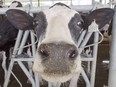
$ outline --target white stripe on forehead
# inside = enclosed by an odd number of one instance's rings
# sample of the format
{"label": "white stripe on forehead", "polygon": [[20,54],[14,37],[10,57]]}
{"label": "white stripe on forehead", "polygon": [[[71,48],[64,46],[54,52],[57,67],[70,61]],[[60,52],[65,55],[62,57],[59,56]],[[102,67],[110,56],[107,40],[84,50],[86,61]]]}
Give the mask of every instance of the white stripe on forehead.
{"label": "white stripe on forehead", "polygon": [[80,14],[78,12],[69,8],[65,6],[57,5],[55,5],[55,6],[51,8],[44,11],[43,12],[45,13],[47,20],[48,20],[55,16],[61,15],[65,17],[65,19],[66,17],[68,21],[75,15],[73,14],[77,14],[75,13]]}
{"label": "white stripe on forehead", "polygon": [[72,17],[74,17],[75,14],[80,14],[74,10],[71,9],[65,6],[64,6],[57,5],[47,10],[43,11],[46,17],[47,23],[48,23],[46,31],[46,33],[44,41],[47,42],[57,42],[64,41],[70,43],[74,43],[74,41],[72,39],[68,25],[68,24]]}
{"label": "white stripe on forehead", "polygon": [[14,7],[18,6],[18,2],[14,2],[16,3],[12,3],[9,8],[16,8]]}

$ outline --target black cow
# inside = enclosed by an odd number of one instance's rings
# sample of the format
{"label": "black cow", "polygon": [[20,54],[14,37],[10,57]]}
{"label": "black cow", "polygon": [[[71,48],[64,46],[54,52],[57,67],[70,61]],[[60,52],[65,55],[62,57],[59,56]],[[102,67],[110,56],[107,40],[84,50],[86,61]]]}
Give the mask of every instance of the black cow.
{"label": "black cow", "polygon": [[[8,62],[10,54],[10,48],[14,46],[16,38],[18,33],[18,29],[15,28],[8,20],[5,15],[0,15],[1,20],[0,21],[0,51],[5,51],[6,59],[6,65],[8,69],[8,63],[10,62]],[[21,3],[17,1],[13,1],[11,5],[10,4],[9,8],[13,7],[12,8],[18,7],[22,7],[22,4]]]}
{"label": "black cow", "polygon": [[[76,11],[72,9],[66,5],[61,3],[57,3],[51,7],[49,9],[38,12],[35,18],[34,18],[25,12],[20,10],[12,9],[8,10],[6,13],[8,19],[15,27],[19,29],[24,30],[34,29],[37,35],[38,39],[39,40],[35,58],[33,68],[34,72],[39,73],[40,76],[44,79],[51,82],[65,82],[70,79],[74,76],[76,76],[78,77],[81,71],[81,62],[80,53],[78,48],[76,44],[79,37],[80,33],[82,30],[83,29],[88,29],[88,28],[94,20],[99,27],[100,31],[102,27],[109,22],[112,17],[114,13],[114,11],[113,10],[108,8],[100,9],[94,11],[89,14],[83,22],[83,20],[80,14]],[[75,84],[71,84],[70,87],[76,87]]]}

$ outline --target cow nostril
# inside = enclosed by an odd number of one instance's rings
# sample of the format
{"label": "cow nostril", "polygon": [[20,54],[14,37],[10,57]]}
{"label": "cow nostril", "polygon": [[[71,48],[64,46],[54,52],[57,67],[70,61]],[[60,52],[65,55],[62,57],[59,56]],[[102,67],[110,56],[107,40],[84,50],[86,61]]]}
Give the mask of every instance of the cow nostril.
{"label": "cow nostril", "polygon": [[48,57],[49,55],[49,53],[45,50],[40,50],[39,53],[40,53],[42,57]]}
{"label": "cow nostril", "polygon": [[69,58],[71,59],[75,59],[76,58],[78,54],[77,50],[71,50],[69,53]]}

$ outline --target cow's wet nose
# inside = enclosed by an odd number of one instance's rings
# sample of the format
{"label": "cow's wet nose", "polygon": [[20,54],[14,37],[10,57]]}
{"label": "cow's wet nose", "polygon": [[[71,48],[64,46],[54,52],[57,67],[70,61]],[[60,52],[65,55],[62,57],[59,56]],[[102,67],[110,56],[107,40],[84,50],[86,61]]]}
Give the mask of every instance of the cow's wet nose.
{"label": "cow's wet nose", "polygon": [[57,59],[62,58],[74,60],[78,55],[78,52],[76,46],[72,44],[62,43],[44,43],[46,44],[42,44],[39,46],[38,53],[42,56],[40,57],[44,59],[42,60],[46,60],[50,58],[54,58]]}

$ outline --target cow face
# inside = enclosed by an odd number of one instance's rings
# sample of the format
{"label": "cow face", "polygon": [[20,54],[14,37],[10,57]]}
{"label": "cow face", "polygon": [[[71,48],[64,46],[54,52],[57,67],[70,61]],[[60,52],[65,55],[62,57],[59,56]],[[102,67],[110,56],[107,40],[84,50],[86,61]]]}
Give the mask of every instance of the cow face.
{"label": "cow face", "polygon": [[18,1],[13,1],[9,7],[10,8],[21,7],[22,7],[22,4]]}
{"label": "cow face", "polygon": [[[64,82],[68,80],[73,76],[76,74],[77,75],[79,75],[81,70],[81,63],[80,54],[77,46],[76,45],[77,40],[79,36],[83,26],[83,21],[79,13],[65,5],[61,3],[58,3],[48,9],[40,12],[36,14],[36,15],[33,19],[31,16],[24,12],[16,9],[8,10],[6,13],[9,20],[15,27],[19,29],[24,30],[34,29],[37,35],[38,39],[39,40],[35,58],[33,68],[33,70],[41,75],[45,80],[53,82]],[[88,25],[87,25],[88,27],[91,23]]]}

